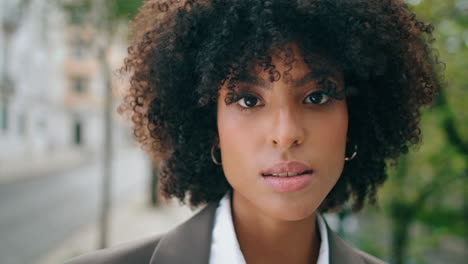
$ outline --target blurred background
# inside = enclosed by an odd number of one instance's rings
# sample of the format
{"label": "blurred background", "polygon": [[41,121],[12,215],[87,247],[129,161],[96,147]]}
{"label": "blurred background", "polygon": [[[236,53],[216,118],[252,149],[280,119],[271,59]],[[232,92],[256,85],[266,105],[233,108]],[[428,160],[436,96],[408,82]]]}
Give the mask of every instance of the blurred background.
{"label": "blurred background", "polygon": [[[164,232],[191,216],[194,212],[174,201],[163,201],[157,194],[157,170],[134,142],[127,121],[115,112],[120,100],[110,94],[119,95],[127,86],[126,79],[118,74],[127,50],[129,21],[144,0],[0,0],[0,264],[48,263],[62,263],[69,258],[100,248]],[[467,200],[468,140],[468,108],[468,0],[405,0],[406,4],[422,19],[434,25],[438,58],[445,63],[445,87],[432,107],[428,108],[422,118],[423,144],[401,158],[397,167],[389,170],[390,178],[379,193],[379,205],[354,215],[346,209],[339,213],[326,215],[329,224],[354,245],[391,263],[466,263],[468,258]]]}

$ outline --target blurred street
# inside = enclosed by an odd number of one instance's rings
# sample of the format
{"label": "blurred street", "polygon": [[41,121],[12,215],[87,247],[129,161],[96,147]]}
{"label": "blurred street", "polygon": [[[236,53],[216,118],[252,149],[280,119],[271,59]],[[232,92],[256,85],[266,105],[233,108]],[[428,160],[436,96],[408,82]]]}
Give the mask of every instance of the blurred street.
{"label": "blurred street", "polygon": [[[128,201],[117,203],[111,212],[111,217],[108,243],[110,247],[123,243],[129,242],[143,238],[157,235],[168,231],[192,216],[197,211],[192,211],[186,206],[181,206],[176,200],[172,200],[167,203],[162,204],[156,208],[152,207],[149,203],[147,193],[143,192],[139,192],[130,195]],[[98,249],[98,227],[97,222],[92,222],[77,232],[37,259],[33,264],[41,264],[62,263],[76,256],[81,255]]]}
{"label": "blurred street", "polygon": [[[100,199],[98,195],[101,187],[102,169],[98,159],[79,168],[55,174],[23,179],[13,182],[0,183],[0,264],[15,264],[34,263],[34,260],[72,235],[88,224],[97,219]],[[138,191],[144,192],[146,182],[149,178],[149,168],[146,159],[138,149],[125,149],[117,152],[113,164],[113,186],[114,202],[123,203],[128,200]]]}

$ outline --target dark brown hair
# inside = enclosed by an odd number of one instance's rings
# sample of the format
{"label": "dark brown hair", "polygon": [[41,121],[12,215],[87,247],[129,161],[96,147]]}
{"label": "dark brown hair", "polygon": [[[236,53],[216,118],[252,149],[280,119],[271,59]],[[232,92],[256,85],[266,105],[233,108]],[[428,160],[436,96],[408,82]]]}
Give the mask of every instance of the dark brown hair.
{"label": "dark brown hair", "polygon": [[359,146],[358,158],[346,163],[341,177],[321,205],[320,210],[325,211],[338,206],[353,198],[355,211],[361,209],[367,200],[373,204],[377,188],[386,180],[386,160],[394,161],[411,146],[420,142],[421,136],[419,125],[421,107],[432,102],[439,86],[439,64],[431,49],[433,27],[421,21],[398,0],[247,0],[167,1],[149,0],[144,3],[134,21],[132,43],[128,50],[124,70],[130,74],[131,86],[119,110],[130,114],[136,138],[161,166],[162,192],[168,197],[176,197],[185,202],[188,194],[190,204],[194,206],[219,199],[231,188],[226,180],[221,167],[211,161],[210,150],[217,135],[216,108],[218,90],[230,75],[229,88],[235,90],[236,76],[254,62],[259,62],[276,82],[278,75],[269,55],[271,50],[278,50],[284,54],[284,64],[291,64],[290,50],[284,48],[284,43],[297,41],[306,57],[321,49],[336,61],[344,73],[349,116],[348,137],[351,143],[347,148],[351,153],[355,143]]}

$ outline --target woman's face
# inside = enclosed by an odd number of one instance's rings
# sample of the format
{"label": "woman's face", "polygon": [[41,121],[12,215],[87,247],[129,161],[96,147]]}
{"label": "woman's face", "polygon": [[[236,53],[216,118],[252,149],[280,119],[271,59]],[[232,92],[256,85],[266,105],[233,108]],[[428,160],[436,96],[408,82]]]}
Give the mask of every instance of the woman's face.
{"label": "woman's face", "polygon": [[[345,100],[337,100],[327,96],[318,81],[324,78],[336,84],[338,92],[344,88],[343,75],[335,64],[320,56],[314,56],[316,61],[311,60],[311,69],[304,61],[299,48],[294,42],[290,46],[296,59],[290,72],[292,80],[286,83],[283,73],[286,69],[281,58],[273,55],[272,62],[281,74],[280,81],[270,82],[267,73],[262,70],[251,72],[251,77],[242,79],[237,85],[240,100],[231,104],[226,104],[225,99],[228,93],[227,82],[220,90],[217,106],[217,119],[222,165],[226,177],[233,189],[235,207],[249,208],[275,218],[283,220],[300,220],[312,215],[338,180],[343,170],[348,123],[347,105]],[[294,177],[292,173],[304,173]]]}

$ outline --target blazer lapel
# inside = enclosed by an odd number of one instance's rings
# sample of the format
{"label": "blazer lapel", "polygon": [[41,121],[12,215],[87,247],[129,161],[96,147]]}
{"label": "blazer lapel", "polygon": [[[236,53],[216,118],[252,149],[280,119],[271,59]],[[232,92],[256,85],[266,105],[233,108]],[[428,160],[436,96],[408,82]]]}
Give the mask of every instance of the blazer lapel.
{"label": "blazer lapel", "polygon": [[214,202],[209,204],[198,213],[183,224],[179,226],[172,231],[164,235],[156,248],[150,261],[150,264],[184,264],[188,263],[199,264],[205,264],[209,262],[211,243],[213,224],[214,226],[214,217],[218,202]]}
{"label": "blazer lapel", "polygon": [[338,234],[331,230],[327,223],[326,224],[327,229],[329,244],[329,248],[330,264],[340,264],[344,263],[351,264],[366,264],[361,256],[360,257],[356,250],[339,236]]}

